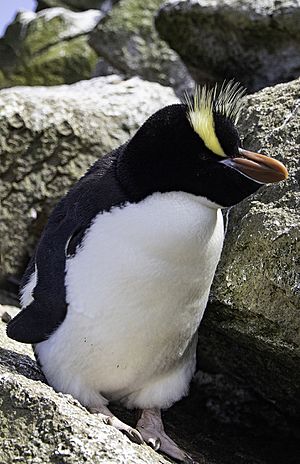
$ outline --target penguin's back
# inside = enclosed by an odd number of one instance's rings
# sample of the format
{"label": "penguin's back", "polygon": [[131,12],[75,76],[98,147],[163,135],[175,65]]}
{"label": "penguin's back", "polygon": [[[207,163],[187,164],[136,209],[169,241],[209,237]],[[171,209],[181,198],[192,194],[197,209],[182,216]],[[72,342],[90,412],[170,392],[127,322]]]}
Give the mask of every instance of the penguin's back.
{"label": "penguin's back", "polygon": [[26,343],[34,344],[47,339],[51,333],[57,329],[66,316],[67,310],[65,287],[65,267],[67,257],[75,254],[77,248],[95,216],[101,212],[108,211],[115,207],[120,206],[131,200],[120,184],[116,174],[118,158],[126,146],[125,144],[98,160],[58,203],[51,214],[34,253],[31,259],[21,282],[21,297],[22,311],[8,323],[7,333],[10,338]]}
{"label": "penguin's back", "polygon": [[[111,400],[121,400],[129,407],[149,407],[153,404],[165,407],[180,398],[187,388],[194,370],[196,333],[206,305],[213,276],[220,256],[223,240],[223,224],[221,211],[207,205],[205,200],[183,192],[155,193],[139,203],[129,203],[95,216],[74,256],[67,259],[65,280],[68,311],[65,319],[49,339],[36,345],[36,350],[44,372],[50,384],[60,391],[70,393],[87,406],[94,405],[98,392]],[[36,280],[33,276],[28,285]],[[24,293],[30,294],[29,286]]]}

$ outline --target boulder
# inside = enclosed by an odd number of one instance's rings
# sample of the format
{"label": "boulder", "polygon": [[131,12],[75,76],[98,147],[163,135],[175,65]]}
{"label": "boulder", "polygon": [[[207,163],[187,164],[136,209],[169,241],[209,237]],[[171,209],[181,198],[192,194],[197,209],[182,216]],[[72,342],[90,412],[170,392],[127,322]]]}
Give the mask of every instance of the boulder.
{"label": "boulder", "polygon": [[0,321],[0,413],[1,433],[0,464],[26,463],[31,464],[57,463],[64,464],[80,464],[84,462],[88,464],[112,463],[117,464],[133,463],[140,464],[165,464],[169,462],[146,445],[137,445],[132,443],[120,432],[100,422],[96,415],[91,414],[69,395],[64,395],[56,392],[46,384],[43,376],[36,363],[30,346],[17,343],[6,337],[4,323]]}
{"label": "boulder", "polygon": [[67,8],[74,11],[84,11],[90,9],[96,9],[107,10],[111,8],[113,4],[119,0],[37,0],[37,11],[47,8],[58,7],[62,7]]}
{"label": "boulder", "polygon": [[89,42],[99,55],[105,58],[107,62],[125,76],[139,76],[146,80],[158,82],[164,85],[172,86],[178,95],[183,95],[184,90],[189,90],[193,88],[194,84],[187,70],[175,52],[170,49],[165,42],[160,39],[154,27],[154,17],[163,0],[151,0],[146,3],[142,0],[121,0],[99,23],[91,35]]}
{"label": "boulder", "polygon": [[240,120],[240,131],[243,136],[243,146],[269,155],[283,161],[290,171],[288,180],[275,185],[265,186],[254,196],[231,209],[225,244],[212,289],[211,301],[200,329],[199,348],[200,365],[211,371],[225,372],[242,379],[282,411],[294,417],[300,414],[300,267],[300,192],[299,185],[300,175],[299,164],[300,158],[299,147],[300,107],[299,103],[300,83],[299,79],[290,83],[268,88],[248,98]]}
{"label": "boulder", "polygon": [[156,19],[156,26],[161,36],[180,56],[197,82],[218,81],[233,78],[242,82],[251,92],[270,85],[291,80],[299,76],[300,62],[300,5],[299,0],[279,0],[275,2],[270,0],[169,0],[160,10]]}
{"label": "boulder", "polygon": [[32,12],[24,12],[18,13],[13,23],[9,25],[4,36],[0,41],[0,87],[8,87],[16,85],[54,85],[66,83],[72,83],[82,79],[90,78],[98,59],[96,52],[88,45],[88,35],[104,14],[99,11],[93,10],[77,13],[61,8],[53,8],[36,13]]}
{"label": "boulder", "polygon": [[0,215],[1,254],[0,287],[7,286],[7,279],[21,274],[52,209],[58,201],[96,159],[125,142],[150,115],[163,106],[177,102],[175,95],[171,89],[135,78],[125,81],[116,76],[110,76],[83,81],[69,86],[39,87],[24,87],[0,90],[0,151],[1,155],[0,172],[0,194],[2,201]]}

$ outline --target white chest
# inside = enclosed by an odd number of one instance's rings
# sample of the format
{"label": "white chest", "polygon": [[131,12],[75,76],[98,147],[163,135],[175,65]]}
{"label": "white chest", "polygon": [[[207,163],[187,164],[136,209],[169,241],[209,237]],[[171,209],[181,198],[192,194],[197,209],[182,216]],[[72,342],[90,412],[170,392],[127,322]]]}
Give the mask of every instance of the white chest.
{"label": "white chest", "polygon": [[223,243],[223,225],[221,211],[203,205],[197,197],[179,192],[163,194],[155,194],[138,204],[131,204],[122,209],[117,208],[109,213],[99,214],[94,220],[85,238],[82,246],[74,258],[68,260],[66,268],[67,297],[71,312],[75,312],[92,318],[107,331],[110,323],[116,324],[115,318],[120,318],[124,323],[127,319],[131,326],[155,318],[158,324],[169,321],[175,317],[180,325],[182,319],[191,321],[195,316],[199,324],[199,314],[203,309],[200,303],[205,304]]}
{"label": "white chest", "polygon": [[99,214],[94,220],[74,258],[68,259],[66,267],[66,283],[68,310],[66,319],[48,341],[41,344],[40,355],[45,358],[51,352],[57,356],[61,365],[68,362],[68,366],[81,371],[83,376],[93,376],[92,382],[102,381],[102,391],[119,390],[130,382],[143,381],[143,377],[150,376],[155,372],[168,370],[182,358],[200,322],[207,302],[209,291],[222,248],[223,238],[223,222],[220,210],[207,206],[206,200],[179,191],[165,194],[156,193],[140,203],[127,205],[123,208],[116,208],[109,213]]}

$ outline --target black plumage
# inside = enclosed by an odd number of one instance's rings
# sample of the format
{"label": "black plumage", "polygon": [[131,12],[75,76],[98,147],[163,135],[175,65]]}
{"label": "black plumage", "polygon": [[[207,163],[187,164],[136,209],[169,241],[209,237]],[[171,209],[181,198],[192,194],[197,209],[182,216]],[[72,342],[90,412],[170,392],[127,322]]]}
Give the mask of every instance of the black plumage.
{"label": "black plumage", "polygon": [[[182,104],[168,106],[151,116],[131,140],[97,161],[58,204],[51,215],[34,254],[34,261],[38,271],[38,281],[33,293],[34,301],[21,312],[8,324],[7,333],[9,337],[25,343],[36,343],[45,340],[60,324],[65,318],[67,309],[64,279],[66,256],[74,254],[93,218],[100,212],[109,211],[112,207],[119,206],[128,202],[138,202],[155,192],[182,191],[205,197],[223,206],[229,206],[238,202],[243,198],[256,191],[260,184],[221,164],[219,157],[207,148],[196,132],[193,132],[187,117],[187,106]],[[229,156],[236,157],[239,140],[238,134],[232,123],[224,117],[216,116],[218,131],[221,140]],[[32,273],[34,265],[32,260],[22,281],[22,286]]]}

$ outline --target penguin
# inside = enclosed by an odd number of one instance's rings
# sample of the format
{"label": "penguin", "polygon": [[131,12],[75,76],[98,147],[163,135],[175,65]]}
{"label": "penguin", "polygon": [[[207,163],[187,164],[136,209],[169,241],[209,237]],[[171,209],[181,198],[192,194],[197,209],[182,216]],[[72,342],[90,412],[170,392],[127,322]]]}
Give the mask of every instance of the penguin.
{"label": "penguin", "polygon": [[[278,182],[287,178],[287,168],[277,160],[242,148],[236,124],[243,105],[244,91],[238,83],[230,81],[213,87],[197,87],[194,96],[185,102],[164,107],[151,116],[129,141],[97,161],[54,208],[23,278],[21,286],[21,312],[7,325],[7,335],[14,340],[33,344],[35,353],[48,383],[57,391],[70,394],[102,421],[122,431],[134,442],[147,444],[179,462],[190,463],[194,461],[164,431],[161,412],[186,395],[196,366],[197,331],[205,309],[216,267],[220,258],[224,237],[224,229],[221,208],[232,206],[254,193],[264,184]],[[110,412],[108,405],[115,402],[140,412],[135,429],[124,423]]]}

